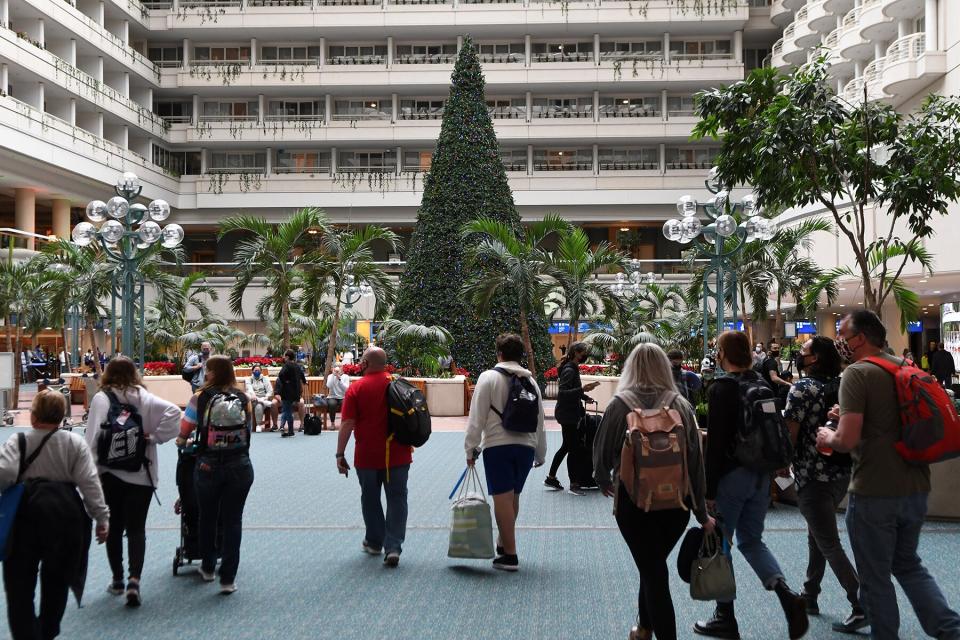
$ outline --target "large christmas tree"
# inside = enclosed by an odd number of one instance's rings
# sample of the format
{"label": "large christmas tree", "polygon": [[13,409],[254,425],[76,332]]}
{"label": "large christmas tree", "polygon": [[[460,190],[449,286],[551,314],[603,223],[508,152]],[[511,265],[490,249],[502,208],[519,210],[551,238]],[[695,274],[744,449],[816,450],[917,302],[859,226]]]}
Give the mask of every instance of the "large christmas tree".
{"label": "large christmas tree", "polygon": [[[514,296],[506,290],[495,300],[488,315],[481,318],[460,291],[467,276],[464,265],[464,242],[460,234],[464,224],[479,217],[490,217],[509,224],[522,233],[520,217],[515,207],[490,116],[486,107],[484,91],[485,84],[475,46],[467,36],[455,65],[449,97],[445,105],[441,129],[429,171],[424,180],[424,193],[400,286],[394,317],[428,325],[441,325],[449,330],[453,338],[452,354],[457,364],[475,376],[496,363],[494,338],[502,332],[519,333],[519,310]],[[541,372],[553,365],[552,348],[543,317],[531,321],[530,331],[537,357],[537,369]]]}

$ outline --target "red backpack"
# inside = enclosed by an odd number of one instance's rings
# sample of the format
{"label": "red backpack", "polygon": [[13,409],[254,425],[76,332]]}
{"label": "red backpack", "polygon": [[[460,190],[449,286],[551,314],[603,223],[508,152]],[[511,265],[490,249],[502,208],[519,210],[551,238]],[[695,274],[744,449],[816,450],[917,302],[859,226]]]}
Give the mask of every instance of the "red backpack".
{"label": "red backpack", "polygon": [[900,440],[895,444],[896,450],[903,459],[910,463],[923,464],[935,463],[947,459],[960,456],[960,418],[953,403],[945,390],[934,377],[915,366],[912,362],[905,360],[899,365],[881,357],[869,357],[864,360],[880,367],[893,376],[898,398],[902,428]]}

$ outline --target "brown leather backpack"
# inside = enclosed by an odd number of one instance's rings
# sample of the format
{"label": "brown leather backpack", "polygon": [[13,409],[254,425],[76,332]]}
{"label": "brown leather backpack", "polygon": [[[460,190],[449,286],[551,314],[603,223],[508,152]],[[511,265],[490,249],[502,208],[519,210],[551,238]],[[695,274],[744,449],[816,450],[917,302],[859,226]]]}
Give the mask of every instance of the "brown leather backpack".
{"label": "brown leather backpack", "polygon": [[685,508],[684,500],[691,493],[688,472],[686,431],[679,411],[669,408],[679,394],[675,392],[665,392],[654,406],[659,408],[644,409],[635,393],[627,391],[617,395],[632,409],[627,415],[627,428],[621,454],[619,480],[635,505],[645,511]]}

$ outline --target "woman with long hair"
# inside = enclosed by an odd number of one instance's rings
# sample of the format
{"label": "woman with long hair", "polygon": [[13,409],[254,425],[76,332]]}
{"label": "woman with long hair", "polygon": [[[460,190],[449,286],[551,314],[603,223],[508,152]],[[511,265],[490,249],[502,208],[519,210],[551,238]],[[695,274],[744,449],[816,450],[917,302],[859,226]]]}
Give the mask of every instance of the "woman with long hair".
{"label": "woman with long hair", "polygon": [[214,582],[217,554],[215,544],[219,516],[222,533],[220,580],[222,594],[231,594],[237,590],[235,579],[239,564],[242,533],[242,515],[246,500],[254,479],[254,472],[249,456],[250,439],[253,426],[253,412],[249,398],[238,390],[232,360],[223,356],[211,356],[207,362],[204,383],[190,401],[184,413],[177,442],[180,447],[187,445],[187,439],[196,428],[197,459],[194,478],[199,508],[199,545],[201,558],[200,575],[205,582]]}
{"label": "woman with long hair", "polygon": [[[145,554],[145,523],[153,494],[159,482],[157,445],[172,439],[177,435],[182,411],[175,405],[145,390],[138,368],[130,358],[120,356],[109,361],[100,380],[100,390],[90,402],[85,438],[98,459],[99,440],[110,437],[111,421],[118,422],[132,419],[132,413],[120,405],[132,407],[141,420],[146,441],[143,464],[138,470],[126,470],[111,466],[107,460],[97,459],[99,473],[106,501],[110,509],[110,531],[106,543],[106,550],[112,573],[112,580],[107,592],[116,595],[126,594],[127,605],[135,607],[141,605],[140,582]],[[124,583],[123,540],[126,533],[129,574]]]}
{"label": "woman with long hair", "polygon": [[[706,531],[713,531],[716,522],[707,514],[705,500],[706,486],[697,423],[692,406],[677,390],[669,361],[662,348],[653,343],[643,343],[636,346],[625,361],[616,394],[605,412],[594,443],[595,479],[605,495],[615,498],[615,518],[621,533],[633,556],[640,575],[637,625],[630,633],[630,640],[673,640],[677,638],[675,613],[670,592],[667,558],[687,527],[690,509]],[[678,411],[685,434],[689,492],[683,498],[683,506],[648,511],[636,506],[623,484],[619,482],[621,453],[629,414],[636,409],[659,409],[664,407]]]}
{"label": "woman with long hair", "polygon": [[[555,490],[564,490],[556,475],[560,465],[576,444],[578,426],[585,413],[584,402],[594,402],[586,393],[596,387],[600,383],[594,382],[584,386],[581,381],[579,369],[580,364],[586,361],[591,347],[585,342],[578,341],[571,344],[558,364],[558,391],[555,409],[555,419],[560,423],[562,431],[562,444],[554,456],[544,485]],[[570,484],[569,491],[575,495],[584,495],[580,489],[580,478],[575,478],[568,458],[567,467]]]}

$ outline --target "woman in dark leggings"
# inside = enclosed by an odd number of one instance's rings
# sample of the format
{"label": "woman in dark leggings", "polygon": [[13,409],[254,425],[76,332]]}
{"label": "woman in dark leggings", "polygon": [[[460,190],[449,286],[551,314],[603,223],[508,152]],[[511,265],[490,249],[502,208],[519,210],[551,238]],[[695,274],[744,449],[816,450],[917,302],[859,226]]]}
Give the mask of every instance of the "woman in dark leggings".
{"label": "woman in dark leggings", "polygon": [[[133,361],[125,357],[117,357],[109,362],[100,380],[101,389],[94,397],[90,405],[85,437],[97,459],[98,438],[106,436],[105,430],[100,427],[108,422],[111,405],[117,402],[135,407],[141,419],[147,440],[144,465],[136,472],[111,468],[106,460],[98,460],[98,469],[105,498],[110,510],[110,529],[106,544],[107,554],[113,577],[107,592],[116,595],[126,594],[127,606],[141,605],[140,582],[145,552],[145,524],[154,489],[158,482],[157,445],[174,438],[179,430],[181,412],[175,405],[152,394],[143,387],[139,372]],[[124,533],[127,538],[129,574],[124,583],[123,546]]]}
{"label": "woman in dark leggings", "polygon": [[[580,378],[579,365],[587,359],[590,347],[586,343],[577,341],[569,347],[558,365],[558,391],[555,409],[555,419],[560,423],[562,431],[562,444],[555,455],[544,483],[547,487],[557,490],[564,490],[556,475],[560,465],[571,449],[576,439],[578,425],[585,413],[584,402],[592,403],[594,401],[585,393],[597,386],[596,382],[583,386]],[[570,483],[570,492],[576,495],[582,495],[579,486],[571,476]],[[570,477],[570,464],[568,460],[568,477]]]}
{"label": "woman in dark leggings", "polygon": [[[705,501],[706,485],[698,430],[692,407],[676,389],[670,364],[663,350],[654,343],[639,344],[628,357],[614,398],[608,406],[598,430],[594,446],[595,479],[605,495],[612,497],[619,491],[615,505],[616,522],[637,566],[640,577],[638,600],[638,622],[629,635],[629,640],[677,640],[675,613],[670,592],[667,558],[685,530],[689,519],[689,508],[706,531],[713,531],[716,523],[707,513]],[[684,426],[689,487],[689,493],[684,499],[686,509],[679,506],[647,511],[637,507],[622,485],[613,481],[621,475],[619,468],[628,414],[634,409],[661,408],[665,406],[677,411]]]}

